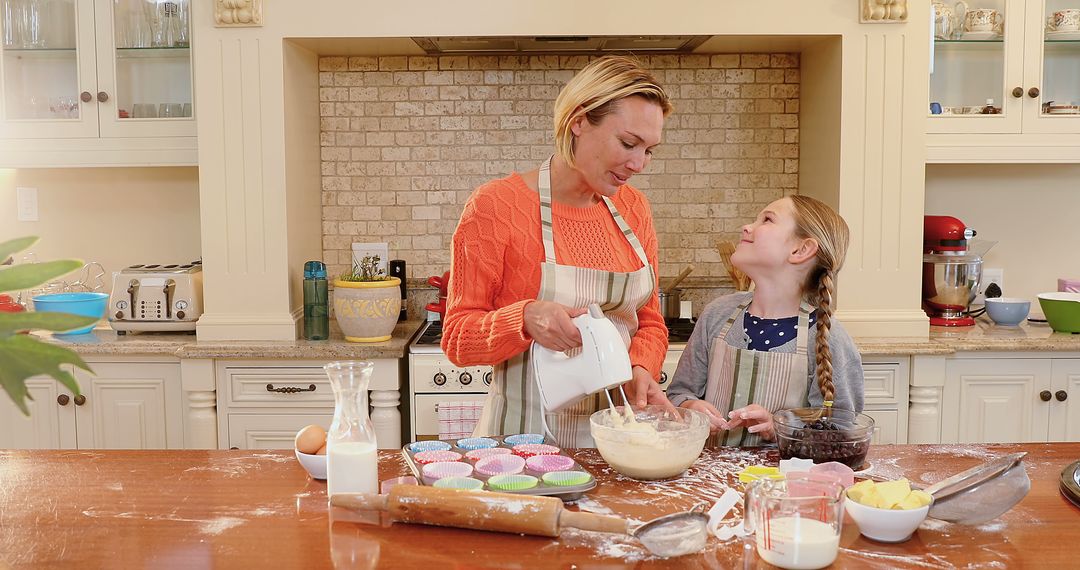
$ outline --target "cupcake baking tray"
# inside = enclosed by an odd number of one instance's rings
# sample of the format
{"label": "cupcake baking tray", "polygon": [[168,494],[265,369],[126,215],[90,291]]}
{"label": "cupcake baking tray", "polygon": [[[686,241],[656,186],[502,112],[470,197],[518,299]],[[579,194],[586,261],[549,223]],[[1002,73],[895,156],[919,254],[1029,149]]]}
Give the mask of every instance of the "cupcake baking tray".
{"label": "cupcake baking tray", "polygon": [[575,500],[596,487],[595,477],[557,446],[544,443],[544,437],[535,433],[483,438],[465,438],[457,440],[426,440],[406,444],[402,449],[403,457],[420,484],[434,486],[467,489],[481,489],[509,493],[558,497],[565,501]]}

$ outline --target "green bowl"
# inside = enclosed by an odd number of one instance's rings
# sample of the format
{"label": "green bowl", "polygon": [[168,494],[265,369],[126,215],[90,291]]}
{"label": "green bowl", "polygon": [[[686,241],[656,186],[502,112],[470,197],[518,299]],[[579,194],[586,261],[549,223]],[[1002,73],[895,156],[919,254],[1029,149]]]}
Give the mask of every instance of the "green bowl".
{"label": "green bowl", "polygon": [[1038,294],[1038,299],[1043,312],[1051,328],[1057,332],[1080,333],[1080,293],[1053,292]]}

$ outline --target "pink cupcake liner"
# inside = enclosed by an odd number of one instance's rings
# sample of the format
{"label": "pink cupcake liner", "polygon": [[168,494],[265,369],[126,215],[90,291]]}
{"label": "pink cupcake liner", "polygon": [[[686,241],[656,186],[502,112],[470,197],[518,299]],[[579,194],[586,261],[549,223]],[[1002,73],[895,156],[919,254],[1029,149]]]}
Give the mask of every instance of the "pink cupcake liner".
{"label": "pink cupcake liner", "polygon": [[456,461],[447,461],[425,464],[422,469],[422,475],[426,484],[431,485],[435,482],[443,478],[452,477],[468,477],[472,475],[473,467],[467,463]]}
{"label": "pink cupcake liner", "polygon": [[462,455],[457,452],[442,450],[432,450],[417,453],[412,457],[418,464],[423,465],[438,462],[451,462],[462,460]]}
{"label": "pink cupcake liner", "polygon": [[555,455],[559,454],[560,450],[558,447],[546,444],[524,444],[514,446],[512,450],[514,454],[526,458],[541,455]]}
{"label": "pink cupcake liner", "polygon": [[516,455],[494,455],[479,460],[476,464],[476,473],[483,476],[488,477],[501,474],[517,474],[523,471],[525,464],[525,459]]}
{"label": "pink cupcake liner", "polygon": [[487,457],[501,455],[507,455],[511,454],[511,450],[504,447],[493,448],[477,449],[466,453],[465,456],[468,460],[477,461]]}
{"label": "pink cupcake liner", "polygon": [[536,455],[526,459],[526,467],[529,472],[539,475],[550,472],[557,471],[567,471],[572,469],[575,463],[573,459],[564,455]]}

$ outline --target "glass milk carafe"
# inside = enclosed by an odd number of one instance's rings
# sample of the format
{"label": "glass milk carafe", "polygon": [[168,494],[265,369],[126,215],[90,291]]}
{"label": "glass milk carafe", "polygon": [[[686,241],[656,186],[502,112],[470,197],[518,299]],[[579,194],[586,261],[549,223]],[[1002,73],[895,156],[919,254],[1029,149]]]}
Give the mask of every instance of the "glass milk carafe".
{"label": "glass milk carafe", "polygon": [[746,515],[747,527],[753,529],[758,555],[767,562],[784,569],[803,570],[823,568],[831,564],[837,556],[843,516],[843,488],[839,483],[817,479],[810,474],[794,473],[784,480],[762,479],[754,482],[747,491]]}
{"label": "glass milk carafe", "polygon": [[378,493],[378,466],[376,436],[368,413],[368,390],[374,365],[370,362],[330,362],[324,368],[330,380],[335,395],[335,408],[334,415],[327,437],[327,475],[328,495],[353,492]]}

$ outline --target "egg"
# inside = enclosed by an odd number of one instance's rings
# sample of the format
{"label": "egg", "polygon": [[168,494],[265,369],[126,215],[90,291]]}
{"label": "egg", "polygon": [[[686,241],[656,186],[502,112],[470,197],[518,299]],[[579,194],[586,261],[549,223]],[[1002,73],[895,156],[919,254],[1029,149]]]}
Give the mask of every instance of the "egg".
{"label": "egg", "polygon": [[327,445],[324,443],[320,449],[316,452],[316,455],[326,455],[327,451]]}
{"label": "egg", "polygon": [[315,425],[308,425],[300,430],[295,437],[295,447],[298,452],[309,454],[315,454],[326,444],[326,432],[321,426]]}

